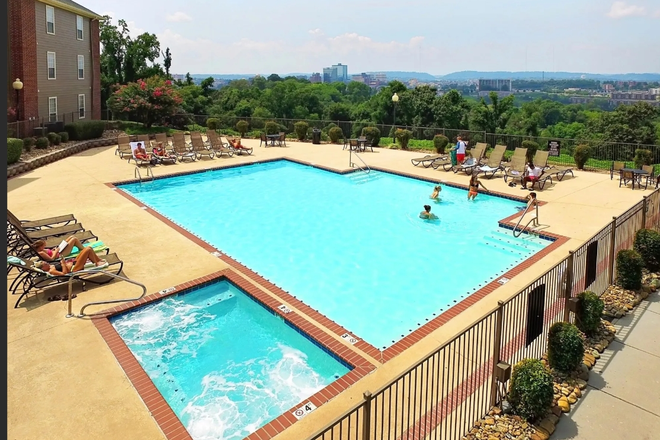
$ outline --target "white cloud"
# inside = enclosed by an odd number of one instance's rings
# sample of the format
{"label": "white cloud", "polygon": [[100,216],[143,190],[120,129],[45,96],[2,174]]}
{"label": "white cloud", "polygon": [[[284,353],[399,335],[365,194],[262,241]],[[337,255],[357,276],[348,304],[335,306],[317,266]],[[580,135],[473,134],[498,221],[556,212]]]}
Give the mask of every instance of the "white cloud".
{"label": "white cloud", "polygon": [[180,11],[178,11],[174,13],[166,16],[166,21],[171,22],[179,22],[192,21],[192,17],[191,17],[185,13]]}
{"label": "white cloud", "polygon": [[655,12],[653,16],[656,18],[660,18],[660,9],[656,11]]}
{"label": "white cloud", "polygon": [[642,6],[638,6],[634,5],[621,1],[617,1],[612,4],[610,11],[606,14],[611,18],[616,19],[632,16],[640,16],[645,15],[646,9]]}

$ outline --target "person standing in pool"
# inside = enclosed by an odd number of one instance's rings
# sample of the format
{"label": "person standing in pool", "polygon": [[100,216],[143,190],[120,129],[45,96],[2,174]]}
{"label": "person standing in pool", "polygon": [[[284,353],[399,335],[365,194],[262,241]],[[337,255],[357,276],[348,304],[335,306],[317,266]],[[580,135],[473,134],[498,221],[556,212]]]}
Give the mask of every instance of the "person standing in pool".
{"label": "person standing in pool", "polygon": [[437,202],[440,202],[439,195],[442,190],[442,189],[440,185],[436,185],[431,195],[430,194],[430,198]]}
{"label": "person standing in pool", "polygon": [[438,218],[435,214],[431,213],[431,206],[429,205],[425,205],[423,206],[424,210],[420,212],[419,217],[423,219],[428,219],[432,220],[434,219],[438,219]]}
{"label": "person standing in pool", "polygon": [[483,186],[484,190],[489,191],[483,184],[478,177],[478,173],[474,172],[470,178],[469,184],[468,197],[467,195],[468,200],[474,200],[478,194],[479,186]]}

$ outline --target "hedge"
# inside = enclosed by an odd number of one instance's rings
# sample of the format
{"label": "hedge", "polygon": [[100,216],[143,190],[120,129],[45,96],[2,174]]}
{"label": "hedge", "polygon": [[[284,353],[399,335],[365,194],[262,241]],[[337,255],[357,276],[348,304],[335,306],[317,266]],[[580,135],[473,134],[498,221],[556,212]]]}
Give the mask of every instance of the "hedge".
{"label": "hedge", "polygon": [[69,140],[86,140],[90,139],[101,138],[105,129],[105,121],[80,121],[65,125],[65,130],[69,135]]}

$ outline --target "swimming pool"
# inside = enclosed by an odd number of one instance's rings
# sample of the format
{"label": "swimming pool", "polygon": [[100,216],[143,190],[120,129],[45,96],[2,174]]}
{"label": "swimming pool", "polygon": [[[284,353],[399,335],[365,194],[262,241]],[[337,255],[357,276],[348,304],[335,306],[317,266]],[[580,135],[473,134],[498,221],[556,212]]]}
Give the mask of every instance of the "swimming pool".
{"label": "swimming pool", "polygon": [[295,405],[312,395],[349,371],[347,367],[227,281],[220,281],[190,292],[170,297],[112,318],[112,324],[188,431],[195,440],[242,439]]}
{"label": "swimming pool", "polygon": [[[379,348],[385,348],[548,245],[550,241],[536,237],[512,238],[510,231],[498,227],[498,220],[516,213],[522,202],[480,194],[475,201],[467,201],[466,190],[443,185],[440,203],[429,201],[433,183],[382,172],[339,174],[283,160],[161,179],[149,183],[124,185],[120,188],[268,279],[361,338]],[[418,215],[425,203],[440,217],[437,221],[421,220]]]}

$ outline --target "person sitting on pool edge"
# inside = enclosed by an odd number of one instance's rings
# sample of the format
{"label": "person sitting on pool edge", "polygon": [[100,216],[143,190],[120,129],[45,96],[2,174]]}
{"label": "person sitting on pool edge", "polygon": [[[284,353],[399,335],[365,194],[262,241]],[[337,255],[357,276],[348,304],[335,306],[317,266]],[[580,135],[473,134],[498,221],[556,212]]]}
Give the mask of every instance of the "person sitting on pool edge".
{"label": "person sitting on pool edge", "polygon": [[434,219],[438,219],[438,218],[435,214],[431,213],[431,206],[429,205],[425,205],[423,206],[424,210],[420,212],[419,217],[423,219],[428,219],[432,220]]}
{"label": "person sitting on pool edge", "polygon": [[436,185],[431,195],[430,194],[430,198],[434,200],[439,201],[439,195],[442,190],[441,186],[440,185]]}

